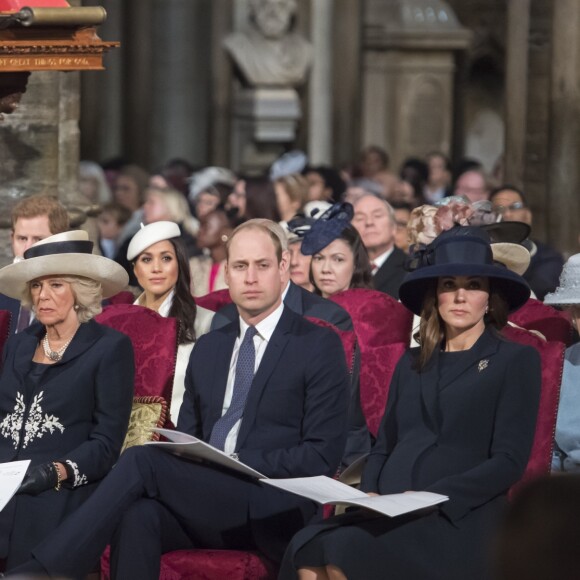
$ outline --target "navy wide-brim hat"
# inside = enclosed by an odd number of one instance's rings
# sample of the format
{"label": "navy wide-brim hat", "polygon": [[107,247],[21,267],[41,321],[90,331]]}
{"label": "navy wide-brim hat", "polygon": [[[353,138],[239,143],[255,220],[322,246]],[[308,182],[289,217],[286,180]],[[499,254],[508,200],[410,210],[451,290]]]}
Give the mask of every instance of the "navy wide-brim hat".
{"label": "navy wide-brim hat", "polygon": [[333,205],[326,211],[312,224],[310,229],[304,236],[301,248],[302,255],[313,255],[319,252],[335,240],[339,238],[345,228],[349,226],[354,214],[353,206],[349,203],[345,202],[341,202]]}
{"label": "navy wide-brim hat", "polygon": [[402,303],[415,314],[420,315],[426,293],[430,286],[427,281],[446,276],[479,276],[489,278],[494,288],[506,300],[510,313],[523,306],[530,296],[530,288],[521,276],[494,262],[488,234],[480,228],[471,226],[457,226],[440,234],[430,245],[417,251],[411,258],[417,268],[405,277],[399,289],[399,296]]}

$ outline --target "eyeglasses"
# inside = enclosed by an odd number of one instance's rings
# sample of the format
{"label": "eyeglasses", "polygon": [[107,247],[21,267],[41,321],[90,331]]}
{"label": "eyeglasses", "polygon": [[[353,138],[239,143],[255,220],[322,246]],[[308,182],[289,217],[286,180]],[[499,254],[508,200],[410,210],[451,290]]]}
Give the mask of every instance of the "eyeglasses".
{"label": "eyeglasses", "polygon": [[511,211],[520,210],[526,208],[526,205],[522,202],[514,202],[508,206],[504,206],[498,205],[493,206],[494,211],[501,214],[506,212],[507,211]]}

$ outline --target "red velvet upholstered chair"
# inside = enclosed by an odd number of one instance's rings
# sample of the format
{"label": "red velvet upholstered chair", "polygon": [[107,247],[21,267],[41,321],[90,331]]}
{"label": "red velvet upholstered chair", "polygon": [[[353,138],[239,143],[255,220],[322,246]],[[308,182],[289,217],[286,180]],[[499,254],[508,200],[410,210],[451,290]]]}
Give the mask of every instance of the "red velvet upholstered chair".
{"label": "red velvet upholstered chair", "polygon": [[112,296],[107,299],[109,305],[128,304],[133,304],[135,301],[135,297],[132,292],[128,291],[122,291]]}
{"label": "red velvet upholstered chair", "polygon": [[570,346],[573,338],[573,328],[570,320],[566,313],[560,311],[535,299],[529,299],[524,306],[509,316],[509,321],[516,325],[529,330],[535,330],[539,332],[549,341],[556,341],[563,342],[566,346]]}
{"label": "red velvet upholstered chair", "polygon": [[551,341],[547,342],[526,330],[507,326],[502,333],[511,341],[532,346],[539,352],[541,359],[542,371],[541,394],[535,433],[531,454],[524,474],[520,481],[511,488],[510,496],[516,493],[521,485],[536,477],[549,474],[551,465],[553,447],[565,350],[565,345],[561,342]]}
{"label": "red velvet upholstered chair", "polygon": [[178,332],[178,321],[174,318],[164,318],[152,310],[139,306],[123,304],[106,306],[102,313],[96,317],[96,321],[113,328],[129,336],[133,345],[135,360],[135,372],[134,395],[141,397],[163,397],[169,406],[171,399],[177,352]]}
{"label": "red velvet upholstered chair", "polygon": [[[191,549],[169,552],[163,555],[161,561],[160,580],[274,580],[277,575],[276,565],[257,552],[249,551],[229,550]],[[353,369],[354,357],[356,350],[356,337],[354,331],[341,331],[332,324],[322,320],[308,317],[311,322],[333,330],[338,334],[342,342],[349,371],[352,375]],[[109,580],[109,553],[108,548],[101,560],[101,576],[103,580]]]}
{"label": "red velvet upholstered chair", "polygon": [[211,311],[216,312],[228,304],[232,302],[228,289],[221,289],[209,293],[203,296],[195,298],[196,304]]}
{"label": "red velvet upholstered chair", "polygon": [[9,336],[10,332],[11,313],[7,310],[0,310],[0,357],[1,357],[5,344]]}
{"label": "red velvet upholstered chair", "polygon": [[361,405],[370,433],[376,437],[385,407],[391,380],[397,363],[409,345],[413,319],[412,313],[396,300],[387,294],[373,290],[361,289],[350,289],[330,297],[348,312],[352,319],[360,351],[361,364],[360,375],[360,385]]}

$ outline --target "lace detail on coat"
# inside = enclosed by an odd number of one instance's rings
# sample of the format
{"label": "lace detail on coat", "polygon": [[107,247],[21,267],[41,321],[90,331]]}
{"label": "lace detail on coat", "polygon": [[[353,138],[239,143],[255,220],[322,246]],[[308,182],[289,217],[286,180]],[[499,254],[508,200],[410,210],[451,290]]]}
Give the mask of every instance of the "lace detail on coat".
{"label": "lace detail on coat", "polygon": [[[52,434],[58,429],[62,434],[65,429],[58,417],[43,412],[41,405],[44,393],[42,390],[39,394],[34,397],[31,404],[29,413],[24,426],[22,448],[26,448],[34,439],[40,439],[47,433]],[[7,415],[0,424],[0,435],[6,438],[11,438],[15,449],[18,449],[26,408],[24,401],[24,397],[19,391],[16,396],[16,403],[14,407],[14,412]]]}
{"label": "lace detail on coat", "polygon": [[73,471],[74,475],[74,481],[71,483],[73,487],[78,487],[82,485],[86,485],[88,482],[86,475],[80,473],[77,463],[70,460],[66,460],[66,463],[70,466]]}

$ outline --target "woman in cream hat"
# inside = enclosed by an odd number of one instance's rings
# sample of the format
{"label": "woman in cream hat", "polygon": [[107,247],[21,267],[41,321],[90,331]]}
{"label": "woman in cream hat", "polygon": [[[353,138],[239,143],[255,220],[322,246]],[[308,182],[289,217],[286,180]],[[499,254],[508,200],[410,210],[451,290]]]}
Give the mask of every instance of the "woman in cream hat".
{"label": "woman in cream hat", "polygon": [[134,272],[143,292],[134,303],[154,310],[164,317],[172,316],[180,321],[180,337],[173,388],[172,398],[170,402],[171,420],[176,423],[184,392],[185,373],[195,339],[209,331],[213,313],[196,305],[191,292],[191,275],[187,255],[179,240],[180,228],[175,222],[159,221],[141,227],[130,242],[127,253],[127,260],[132,263]]}
{"label": "woman in cream hat", "polygon": [[0,559],[6,559],[7,570],[30,558],[30,549],[52,532],[64,518],[86,500],[117,460],[125,435],[132,405],[134,365],[131,341],[124,335],[91,319],[101,311],[101,300],[123,290],[129,280],[126,273],[116,262],[92,254],[92,245],[86,232],[74,231],[54,235],[35,244],[24,253],[24,260],[0,269],[0,286],[2,292],[31,306],[37,321],[24,331],[11,337],[6,346],[0,381],[0,463],[30,459],[30,465],[20,489],[0,514]]}

